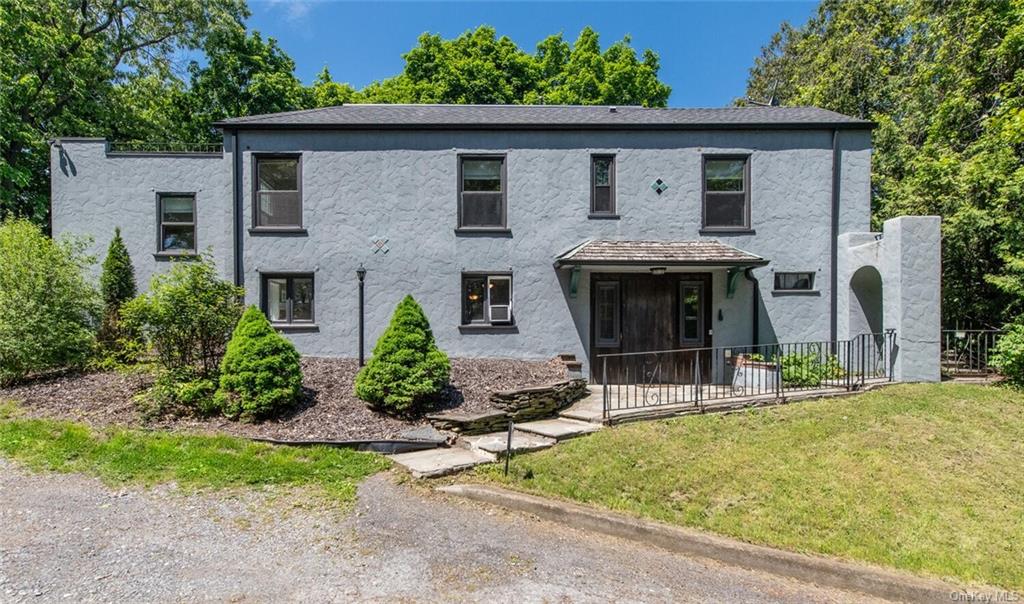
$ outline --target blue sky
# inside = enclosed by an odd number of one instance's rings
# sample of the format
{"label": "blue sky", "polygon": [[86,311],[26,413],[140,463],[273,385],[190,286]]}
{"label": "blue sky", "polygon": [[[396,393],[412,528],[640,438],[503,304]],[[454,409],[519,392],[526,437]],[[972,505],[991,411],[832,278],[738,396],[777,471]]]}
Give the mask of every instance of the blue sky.
{"label": "blue sky", "polygon": [[572,43],[584,26],[589,25],[600,34],[603,47],[629,34],[635,49],[653,48],[661,58],[660,78],[672,87],[670,106],[711,107],[726,105],[744,92],[747,71],[761,47],[785,20],[801,25],[814,12],[817,2],[608,2],[493,2],[484,0],[455,2],[359,2],[336,0],[250,0],[252,15],[248,26],[274,38],[297,63],[297,75],[308,84],[326,64],[335,80],[348,82],[357,87],[399,73],[403,66],[401,54],[412,48],[421,32],[439,33],[447,39],[482,24],[491,25],[529,52],[547,35],[560,32]]}

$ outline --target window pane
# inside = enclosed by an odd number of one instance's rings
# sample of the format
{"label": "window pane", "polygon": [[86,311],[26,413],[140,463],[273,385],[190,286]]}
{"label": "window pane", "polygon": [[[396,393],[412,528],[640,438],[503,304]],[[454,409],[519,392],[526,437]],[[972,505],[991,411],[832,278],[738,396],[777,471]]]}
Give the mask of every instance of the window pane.
{"label": "window pane", "polygon": [[298,191],[298,159],[258,159],[258,190],[263,191]]}
{"label": "window pane", "polygon": [[706,160],[705,167],[706,191],[744,191],[744,174],[745,160]]}
{"label": "window pane", "polygon": [[596,297],[597,301],[596,316],[597,314],[596,327],[598,344],[615,345],[618,340],[618,285],[614,283],[597,284]]}
{"label": "window pane", "polygon": [[604,158],[594,159],[594,182],[596,187],[606,187],[610,186],[611,174],[611,160]]}
{"label": "window pane", "polygon": [[270,192],[268,193],[258,193],[259,201],[257,209],[257,226],[301,226],[301,206],[298,192]]}
{"label": "window pane", "polygon": [[463,323],[483,322],[485,317],[484,309],[486,290],[486,281],[485,277],[464,277],[463,282]]}
{"label": "window pane", "polygon": [[813,286],[813,273],[803,272],[798,273],[776,273],[775,278],[775,289],[780,290],[810,290]]}
{"label": "window pane", "polygon": [[596,213],[609,213],[613,211],[611,193],[611,189],[608,187],[595,187],[594,192],[593,208],[591,209]]}
{"label": "window pane", "polygon": [[717,193],[706,195],[705,206],[705,222],[707,226],[716,227],[729,227],[733,226],[742,227],[746,225],[746,193]]}
{"label": "window pane", "polygon": [[502,194],[498,193],[463,193],[462,215],[462,226],[494,226],[499,227],[503,226]]}
{"label": "window pane", "polygon": [[194,226],[188,225],[171,225],[162,227],[162,233],[161,242],[163,251],[193,251],[195,248],[195,231]]}
{"label": "window pane", "polygon": [[162,222],[194,222],[193,205],[193,198],[190,196],[161,196],[162,210]]}
{"label": "window pane", "polygon": [[511,302],[511,280],[506,278],[492,278],[489,283],[489,300],[492,305],[509,305]]}
{"label": "window pane", "polygon": [[502,161],[497,159],[485,160],[473,160],[467,159],[462,162],[463,182],[463,191],[497,192],[501,191],[501,171]]}
{"label": "window pane", "polygon": [[313,321],[313,282],[312,278],[300,277],[293,278],[293,288],[294,296],[292,306],[292,321]]}
{"label": "window pane", "polygon": [[686,341],[697,341],[700,337],[700,288],[697,286],[682,286],[682,339]]}
{"label": "window pane", "polygon": [[287,311],[287,280],[282,278],[271,278],[266,280],[267,294],[267,312],[269,320],[279,322],[285,322],[288,320]]}

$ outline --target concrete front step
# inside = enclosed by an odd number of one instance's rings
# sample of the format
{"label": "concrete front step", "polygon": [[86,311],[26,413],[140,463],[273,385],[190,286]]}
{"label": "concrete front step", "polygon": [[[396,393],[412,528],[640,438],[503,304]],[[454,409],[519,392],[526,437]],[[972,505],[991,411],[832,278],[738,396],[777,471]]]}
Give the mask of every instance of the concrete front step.
{"label": "concrete front step", "polygon": [[584,421],[562,418],[554,418],[556,419],[541,420],[517,424],[514,429],[554,439],[559,441],[601,430],[601,425]]}
{"label": "concrete front step", "polygon": [[439,448],[400,454],[390,456],[391,460],[408,470],[416,478],[429,478],[442,476],[468,469],[480,464],[494,462],[496,456],[481,450],[457,447],[453,448]]}
{"label": "concrete front step", "polygon": [[[503,458],[508,447],[508,436],[507,432],[498,432],[482,435],[462,438],[471,449],[481,451],[499,458]],[[558,442],[554,439],[531,433],[524,432],[514,429],[512,436],[512,453],[518,453],[540,450],[554,446]]]}

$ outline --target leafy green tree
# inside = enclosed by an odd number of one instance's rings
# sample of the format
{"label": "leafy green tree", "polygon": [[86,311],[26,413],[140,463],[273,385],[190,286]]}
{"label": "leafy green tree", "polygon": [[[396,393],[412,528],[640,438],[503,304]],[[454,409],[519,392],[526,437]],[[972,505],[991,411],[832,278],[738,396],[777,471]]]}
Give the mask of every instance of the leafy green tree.
{"label": "leafy green tree", "polygon": [[108,101],[114,84],[128,73],[166,73],[172,54],[183,48],[195,48],[210,31],[248,15],[242,0],[82,0],[71,3],[58,0],[4,0],[0,5],[0,187],[0,217],[13,214],[45,224],[48,205],[48,138],[70,134],[93,135],[102,133],[97,126],[107,114],[121,110]]}
{"label": "leafy green tree", "polygon": [[335,82],[332,77],[326,65],[321,71],[312,85],[306,91],[308,98],[306,103],[308,107],[324,107],[340,105],[352,102],[357,93],[354,88],[347,84]]}
{"label": "leafy green tree", "polygon": [[447,355],[437,348],[429,323],[421,307],[412,297],[407,295],[398,305],[389,325],[376,344],[371,358],[364,368],[356,375],[355,386],[356,395],[377,410],[396,415],[409,415],[421,411],[437,401],[443,388],[449,383],[450,365]]}
{"label": "leafy green tree", "polygon": [[86,241],[67,239],[56,241],[44,235],[39,227],[23,219],[9,219],[0,223],[0,384],[6,384],[22,378],[31,373],[52,369],[80,367],[89,359],[94,341],[94,333],[100,308],[97,292],[84,276],[85,268],[94,261],[84,254]]}
{"label": "leafy green tree", "polygon": [[1019,214],[1024,198],[1024,6],[1013,0],[942,2],[923,0],[825,0],[811,19],[800,28],[784,24],[755,61],[748,80],[747,98],[763,102],[773,97],[783,105],[816,105],[875,121],[873,167],[873,216],[876,226],[885,219],[904,214],[936,214],[943,217],[943,316],[945,324],[997,325],[1024,311],[1024,238]]}
{"label": "leafy green tree", "polygon": [[153,277],[149,292],[136,297],[122,307],[122,316],[130,328],[139,330],[155,348],[163,370],[206,379],[215,378],[227,343],[243,309],[241,302],[244,290],[221,278],[211,257],[204,254],[200,259],[176,261],[170,271]]}
{"label": "leafy green tree", "polygon": [[245,419],[260,419],[278,414],[294,405],[301,395],[302,375],[299,354],[291,343],[274,329],[262,311],[251,305],[244,313],[235,328],[220,368],[220,387],[215,396],[215,403],[228,417],[241,417]]}

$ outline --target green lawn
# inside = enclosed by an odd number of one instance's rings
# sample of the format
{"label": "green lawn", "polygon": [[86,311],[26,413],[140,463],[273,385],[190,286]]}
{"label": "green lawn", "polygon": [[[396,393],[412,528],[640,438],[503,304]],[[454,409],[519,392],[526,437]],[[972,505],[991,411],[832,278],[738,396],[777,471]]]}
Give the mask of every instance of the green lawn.
{"label": "green lawn", "polygon": [[16,405],[0,404],[0,455],[17,460],[33,469],[94,474],[110,484],[131,483],[150,485],[172,481],[187,489],[219,489],[250,485],[311,486],[322,490],[322,494],[345,503],[354,501],[356,485],[360,480],[389,466],[389,461],[379,455],[325,447],[296,448],[276,447],[227,436],[200,436],[110,428],[100,432],[72,422],[20,418]]}
{"label": "green lawn", "polygon": [[529,491],[579,501],[675,524],[701,528],[756,543],[871,562],[960,581],[996,585],[1019,590],[1024,588],[1024,395],[1003,388],[952,384],[894,386],[855,397],[806,402],[730,415],[708,415],[626,425],[563,443],[552,449],[512,459],[512,474],[506,480],[495,466],[480,469],[475,476]]}

